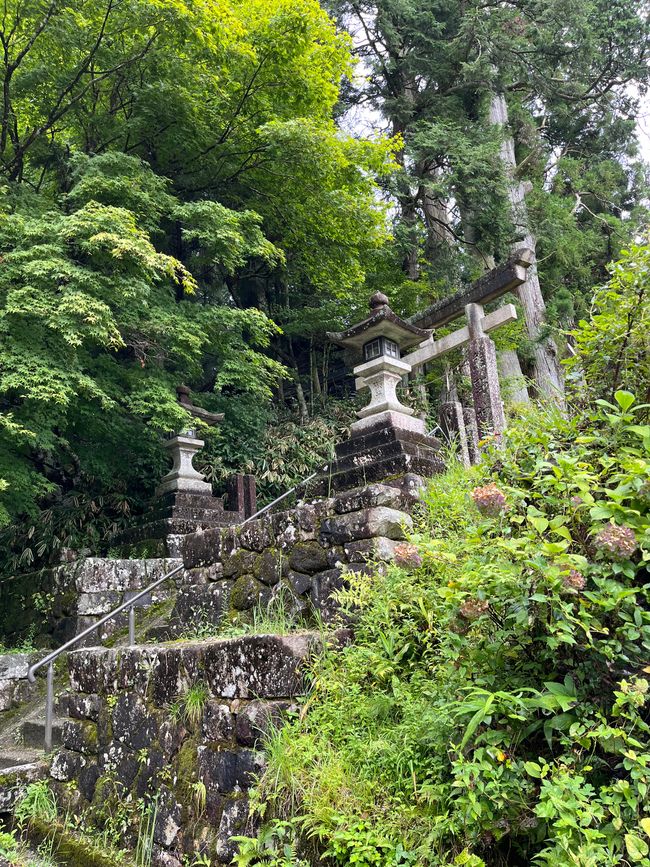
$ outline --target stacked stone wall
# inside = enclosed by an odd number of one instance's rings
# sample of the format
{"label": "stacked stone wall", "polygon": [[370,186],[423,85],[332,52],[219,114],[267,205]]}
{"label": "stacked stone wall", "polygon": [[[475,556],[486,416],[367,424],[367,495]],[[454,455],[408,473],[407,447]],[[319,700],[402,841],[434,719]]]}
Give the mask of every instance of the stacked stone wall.
{"label": "stacked stone wall", "polygon": [[186,576],[178,594],[171,622],[178,635],[201,626],[217,625],[223,618],[246,618],[255,607],[263,608],[283,591],[296,608],[305,612],[318,611],[325,623],[331,620],[336,608],[332,594],[345,584],[345,572],[365,570],[368,561],[392,559],[395,547],[412,525],[411,511],[422,483],[418,476],[405,476],[399,487],[386,484],[374,484],[256,519],[240,527],[211,529],[186,536],[181,547]]}
{"label": "stacked stone wall", "polygon": [[[70,796],[69,781],[77,784],[71,809],[85,812],[89,821],[98,825],[132,805],[131,819],[138,823],[138,799],[155,800],[154,865],[180,867],[186,854],[202,852],[215,864],[229,864],[235,851],[231,836],[255,829],[250,823],[247,792],[254,775],[262,769],[261,738],[272,723],[277,725],[296,697],[304,692],[303,666],[314,650],[321,647],[321,638],[312,632],[282,636],[261,636],[112,649],[95,648],[73,653],[69,658],[71,692],[61,700],[70,718],[64,723],[63,746],[51,765],[51,775],[62,802]],[[183,703],[191,689],[201,688],[204,701],[192,716]],[[339,632],[335,642],[348,638]]]}
{"label": "stacked stone wall", "polygon": [[[101,618],[115,607],[181,563],[181,559],[113,559],[88,557],[35,572],[17,576],[0,583],[0,631],[7,646],[20,643],[27,635],[39,646],[50,648],[58,646]],[[137,604],[141,607],[147,607],[170,596],[176,587],[172,583],[160,587],[151,598],[145,598]],[[127,622],[123,619],[105,628],[101,639],[105,638]]]}
{"label": "stacked stone wall", "polygon": [[34,691],[34,685],[30,684],[27,678],[28,670],[31,664],[36,661],[38,655],[21,653],[0,654],[0,712],[5,712],[14,709],[30,698]]}

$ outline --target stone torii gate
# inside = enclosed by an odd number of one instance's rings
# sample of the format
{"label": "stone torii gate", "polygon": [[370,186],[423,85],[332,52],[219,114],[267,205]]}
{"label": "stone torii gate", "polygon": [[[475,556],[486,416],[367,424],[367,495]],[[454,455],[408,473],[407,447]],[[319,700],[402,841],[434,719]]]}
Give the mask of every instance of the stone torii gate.
{"label": "stone torii gate", "polygon": [[[371,317],[343,332],[327,334],[332,341],[363,354],[363,362],[354,368],[357,391],[368,387],[371,393],[370,403],[357,413],[360,419],[352,424],[351,434],[353,439],[385,425],[418,436],[425,436],[424,421],[413,417],[413,410],[399,403],[396,388],[402,378],[413,370],[462,346],[467,346],[475,416],[478,437],[501,434],[505,428],[505,419],[501,397],[495,345],[489,336],[490,332],[518,318],[514,306],[507,304],[491,313],[485,314],[484,305],[511,291],[525,282],[527,269],[532,261],[532,251],[520,250],[505,263],[489,272],[469,287],[413,316],[408,321],[402,320],[390,309],[386,295],[377,292],[371,300]],[[464,461],[470,461],[465,436],[465,419],[460,401],[448,401],[442,409],[449,427],[458,433]],[[464,315],[468,324],[436,340],[435,330]]]}

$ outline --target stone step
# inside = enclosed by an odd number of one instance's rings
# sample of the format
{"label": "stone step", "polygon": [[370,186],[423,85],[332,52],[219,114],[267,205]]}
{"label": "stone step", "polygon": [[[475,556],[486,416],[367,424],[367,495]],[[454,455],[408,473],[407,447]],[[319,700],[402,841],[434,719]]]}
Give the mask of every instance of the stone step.
{"label": "stone step", "polygon": [[411,431],[400,430],[391,426],[386,426],[365,434],[353,437],[337,445],[335,450],[336,456],[339,461],[348,456],[357,455],[369,450],[396,442],[406,442],[439,452],[441,445],[440,440],[430,436]]}
{"label": "stone step", "polygon": [[4,774],[12,772],[14,768],[39,762],[43,759],[43,748],[39,749],[35,747],[17,746],[13,749],[4,749],[0,748],[0,771]]}
{"label": "stone step", "polygon": [[[44,761],[42,753],[35,757],[31,753],[21,750],[14,755],[6,754],[10,763],[2,769],[0,776],[0,815],[11,813],[25,788],[31,783],[48,777],[48,763]],[[31,758],[30,762],[21,761],[26,758]]]}
{"label": "stone step", "polygon": [[[45,738],[45,722],[33,719],[29,719],[23,722],[19,730],[23,746],[43,749]],[[52,740],[53,746],[60,746],[62,733],[62,720],[58,718],[53,719],[52,734]]]}
{"label": "stone step", "polygon": [[322,476],[309,484],[309,495],[314,497],[328,495],[332,492],[347,490],[356,486],[360,483],[369,484],[394,477],[399,477],[411,472],[426,478],[439,474],[444,471],[444,463],[437,455],[434,459],[406,453],[402,453],[386,459],[374,461],[366,466],[335,471],[329,476]]}
{"label": "stone step", "polygon": [[176,633],[177,631],[172,624],[153,626],[145,632],[145,643],[159,643],[173,640],[177,637]]}

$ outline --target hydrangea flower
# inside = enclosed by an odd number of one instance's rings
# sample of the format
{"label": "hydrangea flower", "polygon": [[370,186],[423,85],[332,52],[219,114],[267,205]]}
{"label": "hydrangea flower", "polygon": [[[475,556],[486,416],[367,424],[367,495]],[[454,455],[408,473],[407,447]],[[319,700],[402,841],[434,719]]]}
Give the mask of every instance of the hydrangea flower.
{"label": "hydrangea flower", "polygon": [[586,582],[584,576],[577,570],[572,568],[566,575],[562,576],[562,581],[565,588],[579,592],[584,589]]}
{"label": "hydrangea flower", "polygon": [[394,561],[398,566],[406,568],[419,568],[423,562],[422,558],[416,546],[411,543],[404,542],[397,545],[394,550]]}
{"label": "hydrangea flower", "polygon": [[480,513],[485,516],[496,517],[505,509],[506,503],[506,498],[502,491],[493,483],[481,487],[477,487],[471,492],[471,496]]}
{"label": "hydrangea flower", "polygon": [[489,604],[487,600],[481,600],[474,598],[469,598],[461,606],[459,610],[460,616],[469,621],[476,620],[488,610]]}
{"label": "hydrangea flower", "polygon": [[607,524],[597,535],[595,539],[595,545],[608,559],[615,560],[623,560],[628,559],[634,554],[637,549],[637,542],[634,532],[631,528],[624,526],[619,526],[612,524]]}

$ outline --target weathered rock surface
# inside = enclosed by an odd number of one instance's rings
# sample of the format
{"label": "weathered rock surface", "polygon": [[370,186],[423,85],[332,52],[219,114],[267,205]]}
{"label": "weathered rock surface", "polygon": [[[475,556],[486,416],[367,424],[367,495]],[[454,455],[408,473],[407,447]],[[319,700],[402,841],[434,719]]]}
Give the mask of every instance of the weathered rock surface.
{"label": "weathered rock surface", "polygon": [[384,506],[378,506],[327,519],[322,523],[320,532],[321,538],[334,543],[343,543],[380,536],[396,540],[403,539],[405,528],[412,529],[412,518],[404,512]]}
{"label": "weathered rock surface", "polygon": [[[51,777],[63,801],[70,796],[70,782],[75,782],[75,811],[91,804],[110,811],[111,799],[147,799],[158,793],[154,833],[157,863],[169,865],[189,851],[204,851],[216,865],[230,863],[236,848],[231,836],[243,831],[249,819],[246,792],[265,765],[260,749],[271,726],[281,726],[292,705],[291,699],[304,691],[303,670],[312,652],[321,646],[322,636],[307,632],[285,636],[267,635],[131,647],[85,649],[69,655],[72,691],[59,704],[75,716],[64,723],[64,746],[53,759]],[[196,704],[188,704],[191,690]]]}

